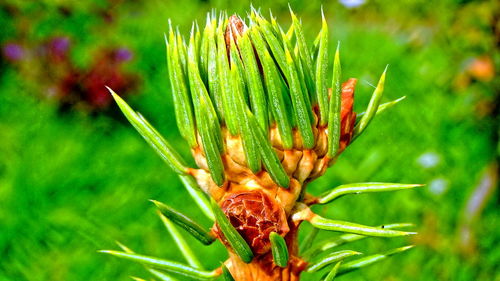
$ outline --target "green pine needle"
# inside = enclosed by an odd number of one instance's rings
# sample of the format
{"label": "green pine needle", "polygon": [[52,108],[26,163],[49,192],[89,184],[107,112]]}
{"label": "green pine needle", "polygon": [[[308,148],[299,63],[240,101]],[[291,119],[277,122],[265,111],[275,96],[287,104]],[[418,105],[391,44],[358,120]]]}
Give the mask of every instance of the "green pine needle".
{"label": "green pine needle", "polygon": [[289,84],[291,98],[293,106],[294,115],[295,119],[298,124],[299,131],[302,138],[303,144],[305,149],[312,149],[315,144],[315,140],[310,121],[310,117],[309,113],[311,109],[307,107],[306,99],[309,98],[307,94],[302,91],[297,73],[294,62],[288,49],[285,49],[286,58],[290,77]]}
{"label": "green pine needle", "polygon": [[302,241],[299,248],[300,248],[299,252],[302,253],[307,252],[311,247],[314,241],[314,240],[319,232],[319,229],[317,228],[312,228],[306,236]]}
{"label": "green pine needle", "polygon": [[213,123],[217,121],[210,117],[207,101],[202,95],[199,100],[200,114],[198,119],[197,117],[197,123],[199,130],[200,136],[205,154],[208,166],[211,176],[213,180],[218,186],[222,186],[225,178],[223,162],[222,163],[220,143],[218,141],[217,137],[221,132],[220,130],[214,129]]}
{"label": "green pine needle", "polygon": [[176,228],[174,224],[166,217],[159,211],[159,216],[168,231],[171,235],[180,251],[185,258],[189,265],[195,268],[203,269],[203,268],[200,262],[189,245],[181,234]]}
{"label": "green pine needle", "polygon": [[201,280],[208,280],[213,278],[217,276],[217,273],[214,271],[207,271],[201,270],[176,262],[143,255],[123,252],[110,250],[102,250],[101,253],[109,254],[121,258],[126,259],[146,265],[156,269],[162,270],[180,275],[186,277]]}
{"label": "green pine needle", "polygon": [[332,88],[332,94],[330,99],[328,115],[328,149],[327,156],[331,158],[335,157],[338,153],[340,141],[341,121],[341,75],[340,56],[339,52],[340,46],[340,42],[339,42],[335,53],[333,69]]}
{"label": "green pine needle", "polygon": [[167,274],[161,271],[153,269],[148,269],[149,272],[161,281],[178,281],[178,279],[174,278]]}
{"label": "green pine needle", "polygon": [[282,90],[282,78],[280,77],[279,70],[269,52],[257,27],[254,26],[250,28],[251,37],[261,62],[263,70],[264,80],[266,87],[269,100],[269,107],[278,128],[283,145],[285,149],[291,149],[293,146],[292,128],[290,119],[287,113],[287,107]]}
{"label": "green pine needle", "polygon": [[[307,259],[314,257],[317,255],[333,248],[341,246],[348,243],[364,239],[370,237],[364,235],[352,234],[343,234],[336,237],[330,238],[322,241],[314,245],[303,252],[302,256]],[[397,223],[393,224],[379,226],[377,227],[384,229],[395,229],[400,228],[411,227],[415,225],[408,223]]]}
{"label": "green pine needle", "polygon": [[360,255],[362,253],[350,250],[342,250],[340,251],[334,252],[329,254],[322,258],[309,264],[308,269],[307,267],[307,272],[316,272],[329,265],[336,262],[341,261],[346,258],[356,255]]}
{"label": "green pine needle", "polygon": [[250,263],[254,256],[250,247],[244,239],[233,226],[222,210],[221,210],[216,201],[212,199],[212,208],[214,212],[218,226],[234,252],[240,257],[242,261],[246,263]]}
{"label": "green pine needle", "polygon": [[271,232],[269,236],[274,263],[279,266],[284,268],[288,266],[289,255],[287,245],[283,237],[278,234],[275,232]]}
{"label": "green pine needle", "polygon": [[368,236],[383,237],[393,237],[413,235],[417,233],[413,232],[407,232],[388,229],[384,229],[376,227],[367,226],[354,223],[342,221],[328,219],[317,215],[316,215],[308,221],[315,227],[321,229],[333,231],[343,232],[356,234]]}
{"label": "green pine needle", "polygon": [[268,112],[266,96],[262,82],[261,76],[254,52],[253,46],[249,36],[250,36],[248,32],[244,32],[241,38],[238,39],[238,45],[240,49],[241,55],[245,68],[244,74],[245,73],[247,80],[248,88],[252,111],[256,117],[261,128],[267,133],[269,127]]}
{"label": "green pine needle", "polygon": [[414,188],[424,186],[421,184],[413,184],[391,183],[378,183],[370,182],[368,183],[355,183],[338,186],[330,191],[326,192],[319,198],[318,203],[321,204],[326,204],[340,197],[348,194],[352,194],[369,193],[377,192],[394,191]]}
{"label": "green pine needle", "polygon": [[388,66],[387,65],[380,78],[376,88],[373,93],[367,108],[366,113],[361,119],[354,129],[353,137],[353,141],[364,131],[371,121],[376,114],[383,94],[386,74]]}
{"label": "green pine needle", "polygon": [[268,46],[280,69],[288,79],[289,75],[285,55],[283,48],[283,43],[279,41],[274,32],[271,26],[268,21],[261,17],[257,15],[257,21],[259,25],[259,30],[266,41]]}
{"label": "green pine needle", "polygon": [[[145,266],[146,269],[153,275],[163,281],[176,281],[178,280],[162,272],[155,269],[148,267],[150,266]],[[117,245],[126,253],[132,254],[136,254],[131,249],[121,243],[117,241]],[[131,277],[135,280],[142,280],[142,279]]]}
{"label": "green pine needle", "polygon": [[366,267],[373,264],[386,259],[391,256],[408,250],[415,246],[411,245],[409,246],[401,247],[378,254],[376,254],[360,258],[349,262],[343,263],[340,267],[338,271],[338,276],[342,275],[349,272]]}
{"label": "green pine needle", "polygon": [[323,11],[322,13],[322,28],[319,35],[318,52],[316,63],[316,88],[320,117],[320,121],[319,122],[321,126],[325,126],[328,122],[328,107],[329,103],[327,83],[328,57],[328,28]]}
{"label": "green pine needle", "polygon": [[197,223],[195,221],[184,214],[161,202],[154,200],[149,200],[154,203],[162,214],[176,224],[185,230],[189,233],[195,238],[204,244],[209,245],[215,241],[215,239],[211,232]]}
{"label": "green pine needle", "polygon": [[276,182],[279,186],[284,188],[288,188],[290,183],[290,179],[287,174],[272,147],[266,136],[262,130],[258,126],[257,121],[251,112],[247,111],[246,113],[251,126],[254,128],[252,131],[254,138],[257,142],[264,166],[269,173],[274,182]]}
{"label": "green pine needle", "polygon": [[190,175],[178,175],[181,181],[190,195],[202,211],[206,217],[213,221],[215,220],[214,214],[213,214],[208,197],[199,186],[195,179]]}
{"label": "green pine needle", "polygon": [[342,263],[342,261],[335,263],[337,264],[333,267],[332,268],[328,274],[323,280],[324,281],[333,281],[337,275],[338,270],[340,266]]}
{"label": "green pine needle", "polygon": [[207,35],[208,59],[207,65],[209,93],[210,96],[214,102],[215,108],[220,122],[223,117],[223,111],[221,87],[217,65],[217,58],[216,37],[215,33],[217,28],[215,19],[212,19],[210,23],[207,23]]}
{"label": "green pine needle", "polygon": [[172,89],[175,112],[177,124],[181,134],[191,147],[195,147],[197,144],[192,106],[187,86],[186,75],[180,57],[184,55],[179,49],[175,34],[170,27],[169,36],[170,44],[167,40],[166,36],[165,36],[167,51],[169,75],[170,82]]}
{"label": "green pine needle", "polygon": [[223,119],[231,135],[237,135],[238,131],[237,123],[236,118],[236,113],[231,102],[230,98],[232,94],[232,86],[229,63],[227,52],[226,48],[221,46],[225,46],[224,30],[227,23],[227,20],[223,22],[220,22],[217,31],[217,45],[219,46],[217,49],[217,68],[218,76],[220,80],[221,97],[224,115]]}
{"label": "green pine needle", "polygon": [[[376,112],[375,116],[376,116],[388,109],[392,108],[394,106],[406,98],[406,96],[403,96],[395,100],[379,105]],[[357,113],[357,118],[362,117],[366,114],[366,112],[362,112],[358,114]]]}
{"label": "green pine needle", "polygon": [[119,96],[111,89],[107,87],[115,101],[121,110],[129,121],[139,133],[158,154],[175,172],[182,175],[187,174],[188,169],[184,161],[181,157],[171,145],[149,124],[149,122],[136,112]]}
{"label": "green pine needle", "polygon": [[304,69],[304,72],[309,91],[309,92],[313,93],[315,92],[314,83],[312,82],[313,72],[313,65],[312,56],[306,42],[301,23],[292,10],[290,6],[289,8],[292,20],[292,23],[294,27],[294,32],[297,40],[298,50],[299,55],[298,58],[302,61],[302,65]]}
{"label": "green pine needle", "polygon": [[244,82],[239,79],[242,70],[239,66],[241,63],[237,48],[233,41],[231,41],[231,74],[233,90],[232,98],[236,109],[240,114],[236,114],[240,134],[243,142],[243,149],[245,154],[245,158],[248,166],[253,173],[258,173],[261,169],[260,155],[257,146],[257,144],[252,134],[252,130],[257,128],[252,128],[248,120],[248,116],[244,114],[248,109],[248,108],[244,94],[244,88],[243,86]]}
{"label": "green pine needle", "polygon": [[200,77],[197,61],[197,56],[195,38],[192,33],[191,35],[188,53],[188,68],[190,89],[193,96],[196,121],[202,144],[203,150],[205,154],[210,173],[214,182],[220,187],[224,182],[224,171],[220,153],[222,152],[223,148],[220,125],[216,113],[204,84],[203,83]]}
{"label": "green pine needle", "polygon": [[225,264],[224,264],[221,266],[222,270],[222,277],[223,281],[234,281],[234,279],[228,268],[227,268]]}

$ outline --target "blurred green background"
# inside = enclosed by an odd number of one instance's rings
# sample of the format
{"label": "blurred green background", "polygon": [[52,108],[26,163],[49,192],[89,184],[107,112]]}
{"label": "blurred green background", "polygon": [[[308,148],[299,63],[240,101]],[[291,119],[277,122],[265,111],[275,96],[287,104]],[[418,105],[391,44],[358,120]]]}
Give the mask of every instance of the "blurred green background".
{"label": "blurred green background", "polygon": [[[2,48],[0,74],[0,280],[130,280],[129,276],[149,276],[140,266],[97,253],[99,249],[117,248],[113,241],[119,240],[138,252],[183,261],[148,199],[167,202],[208,224],[173,172],[168,169],[119,113],[104,90],[103,85],[110,85],[144,115],[189,159],[189,151],[176,129],[167,75],[163,34],[168,29],[168,19],[187,34],[194,19],[203,24],[206,13],[215,8],[245,16],[251,5],[245,1],[207,0],[203,1],[117,0],[86,1],[44,0],[40,1],[4,0],[0,3],[0,43]],[[371,225],[395,222],[415,222],[420,234],[410,241],[373,239],[357,242],[350,247],[369,254],[409,243],[418,244],[416,248],[370,268],[343,276],[339,280],[500,280],[500,226],[498,180],[499,92],[500,84],[497,73],[499,65],[499,2],[456,0],[432,1],[415,0],[395,1],[347,0],[322,2],[309,0],[289,2],[303,22],[308,37],[313,40],[320,27],[322,5],[329,23],[331,48],[340,40],[342,66],[345,77],[359,77],[355,108],[357,112],[363,111],[379,75],[389,63],[384,102],[406,95],[406,100],[378,117],[360,139],[353,143],[326,175],[309,186],[309,191],[315,194],[342,183],[374,181],[425,183],[426,187],[412,191],[347,197],[317,211],[330,217]],[[252,1],[266,15],[270,8],[283,26],[290,25],[287,1]],[[192,240],[207,268],[216,268],[226,255],[220,244],[206,248]],[[321,232],[318,241],[332,234]]]}

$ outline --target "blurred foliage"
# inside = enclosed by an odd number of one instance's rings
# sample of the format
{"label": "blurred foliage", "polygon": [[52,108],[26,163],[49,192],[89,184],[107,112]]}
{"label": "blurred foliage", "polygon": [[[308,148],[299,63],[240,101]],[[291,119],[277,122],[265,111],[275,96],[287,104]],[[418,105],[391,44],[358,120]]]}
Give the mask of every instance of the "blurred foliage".
{"label": "blurred foliage", "polygon": [[[389,66],[385,102],[406,95],[407,99],[395,108],[379,116],[363,136],[352,145],[326,175],[309,186],[314,194],[338,184],[363,181],[377,181],[427,183],[426,188],[389,194],[371,194],[344,198],[334,205],[317,211],[331,217],[372,225],[401,221],[415,222],[421,234],[413,240],[419,247],[371,268],[344,276],[339,280],[499,280],[500,254],[500,225],[498,190],[498,105],[500,82],[498,78],[500,25],[498,1],[447,0],[430,2],[421,0],[389,1],[346,1],[322,3],[332,32],[331,44],[341,40],[342,67],[347,77],[359,77],[355,109],[362,110],[368,101],[372,86],[387,63]],[[182,260],[147,199],[164,201],[208,224],[188,197],[177,178],[147,146],[121,116],[108,112],[90,114],[78,107],[63,112],[58,100],[42,98],[47,76],[54,75],[52,62],[35,58],[21,69],[4,52],[0,65],[0,247],[0,280],[127,280],[128,276],[144,272],[140,267],[96,253],[98,249],[114,247],[114,240],[120,240],[138,252]],[[67,60],[78,69],[91,69],[93,65],[106,65],[106,60],[96,60],[100,50],[124,46],[135,55],[123,68],[137,75],[143,83],[126,90],[140,95],[129,96],[128,101],[148,118],[189,159],[187,147],[176,131],[166,69],[163,35],[169,19],[187,33],[193,19],[204,22],[205,13],[215,8],[246,15],[249,2],[224,0],[204,1],[130,1],[124,0],[88,1],[45,0],[41,1],[5,0],[0,5],[0,43],[3,47],[14,42],[25,48],[58,37],[70,38],[72,46]],[[319,30],[321,2],[317,0],[301,1],[252,1],[265,12],[270,8],[283,24],[289,24],[288,2],[301,17],[310,39]],[[206,248],[199,246],[206,267],[216,267],[224,257],[219,244]],[[356,242],[362,252],[373,253],[402,243],[380,239]],[[26,69],[40,69],[41,75],[26,75]],[[327,233],[320,233],[318,239],[324,239]]]}

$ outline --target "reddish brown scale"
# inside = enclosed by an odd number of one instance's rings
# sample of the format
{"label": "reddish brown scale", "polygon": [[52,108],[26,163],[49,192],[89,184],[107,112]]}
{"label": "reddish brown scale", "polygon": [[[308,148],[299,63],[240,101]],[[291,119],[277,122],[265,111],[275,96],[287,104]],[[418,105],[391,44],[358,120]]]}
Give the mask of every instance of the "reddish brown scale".
{"label": "reddish brown scale", "polygon": [[[269,234],[274,231],[284,237],[289,230],[284,211],[277,202],[261,190],[250,190],[237,193],[229,194],[222,202],[220,206],[232,224],[249,244],[255,254],[259,255],[268,252],[270,248]],[[226,245],[227,243],[224,237],[220,238]],[[218,228],[217,233],[222,236]]]}
{"label": "reddish brown scale", "polygon": [[228,24],[225,31],[225,39],[227,51],[229,56],[230,52],[231,40],[234,40],[234,42],[237,46],[237,39],[236,41],[237,36],[241,36],[242,34],[247,28],[243,21],[236,15],[232,15],[228,20]]}
{"label": "reddish brown scale", "polygon": [[301,272],[307,267],[307,262],[306,262],[297,256],[298,251],[297,236],[298,225],[290,221],[289,224],[290,230],[285,237],[286,244],[288,245],[289,257],[289,261],[287,267],[283,268],[278,266],[274,263],[272,254],[270,251],[262,255],[255,256],[254,260],[248,264],[245,263],[230,250],[230,258],[226,263],[234,279],[238,281],[299,281]]}
{"label": "reddish brown scale", "polygon": [[354,91],[357,81],[355,78],[351,78],[342,84],[341,109],[341,127],[340,148],[339,152],[342,152],[347,146],[350,142],[352,138],[354,126],[356,118],[356,114],[353,110],[354,96]]}

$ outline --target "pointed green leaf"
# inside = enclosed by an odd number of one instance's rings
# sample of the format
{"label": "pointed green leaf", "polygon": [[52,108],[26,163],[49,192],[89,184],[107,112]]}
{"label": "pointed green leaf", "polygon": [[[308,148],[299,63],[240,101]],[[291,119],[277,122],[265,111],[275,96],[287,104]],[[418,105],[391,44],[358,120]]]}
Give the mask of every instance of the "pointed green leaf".
{"label": "pointed green leaf", "polygon": [[170,29],[169,36],[170,44],[167,44],[167,58],[170,82],[172,89],[175,113],[178,129],[183,137],[188,143],[190,147],[194,147],[197,145],[194,121],[193,116],[193,111],[187,86],[186,77],[180,58],[183,54],[179,53],[179,50],[175,35],[171,27]]}
{"label": "pointed green leaf", "polygon": [[[282,39],[284,44],[284,48],[288,50],[293,61],[294,61],[294,65],[297,73],[300,84],[301,90],[305,97],[306,106],[310,112],[309,116],[310,118],[311,124],[314,124],[314,118],[312,112],[311,98],[310,94],[315,95],[315,93],[310,93],[306,84],[304,76],[304,72],[301,60],[296,58],[298,57],[291,51],[293,48],[292,44],[288,38],[287,34],[282,33]],[[287,78],[289,82],[291,79],[290,75]]]}
{"label": "pointed green leaf", "polygon": [[[176,281],[178,280],[164,273],[154,269],[147,266],[144,267],[152,274],[156,277],[163,281]],[[131,254],[136,254],[131,249],[124,245],[119,242],[116,242],[119,247],[126,253]]]}
{"label": "pointed green leaf", "polygon": [[335,252],[329,254],[322,258],[309,264],[308,268],[307,269],[308,272],[315,272],[331,264],[342,260],[348,257],[361,254],[362,253],[350,250],[343,250]]}
{"label": "pointed green leaf", "polygon": [[222,273],[223,281],[234,281],[234,279],[228,268],[227,268],[225,264],[224,263],[221,267],[222,269]]}
{"label": "pointed green leaf", "polygon": [[380,78],[376,88],[373,93],[367,108],[366,113],[361,119],[357,125],[355,126],[353,136],[353,140],[359,136],[366,128],[376,114],[380,102],[383,95],[385,80],[387,70],[387,66]]}
{"label": "pointed green leaf", "polygon": [[270,12],[270,18],[271,22],[272,30],[274,34],[277,38],[281,31],[281,28],[276,19],[272,14],[271,9]]}
{"label": "pointed green leaf", "polygon": [[320,39],[317,59],[316,64],[316,90],[319,109],[320,113],[319,120],[319,124],[324,127],[328,122],[328,109],[329,104],[328,99],[327,74],[328,68],[328,28],[323,12],[322,15],[322,28],[320,34]]}
{"label": "pointed green leaf", "polygon": [[280,75],[271,55],[270,55],[260,34],[255,27],[250,28],[250,33],[263,68],[265,85],[266,85],[266,89],[269,99],[269,107],[271,110],[273,117],[277,124],[282,142],[285,149],[291,149],[293,146],[293,141],[292,130],[287,112],[287,107],[283,95]]}
{"label": "pointed green leaf", "polygon": [[197,56],[197,51],[196,49],[193,35],[191,35],[189,47],[188,52],[188,71],[189,83],[195,110],[195,116],[201,114],[200,102],[204,100],[205,106],[202,108],[206,109],[206,113],[208,114],[209,121],[214,137],[218,142],[217,144],[220,150],[222,150],[221,138],[220,133],[220,125],[218,122],[217,115],[214,108],[209,95],[205,86],[200,77],[199,68],[196,58]]}
{"label": "pointed green leaf", "polygon": [[[229,49],[230,55],[230,66],[231,70],[235,64],[239,70],[243,70],[244,68],[240,53],[239,46],[240,45],[236,46],[239,41],[240,35],[232,32],[229,33],[230,41]],[[243,71],[238,71],[237,74],[238,74],[237,78],[240,84],[241,90],[244,97],[245,103],[247,103],[248,97],[248,92],[246,83],[246,79]],[[231,24],[235,24],[231,20]],[[232,27],[235,29],[237,27]]]}
{"label": "pointed green leaf", "polygon": [[208,49],[208,60],[207,64],[208,70],[208,79],[209,93],[211,98],[214,102],[215,108],[220,121],[222,120],[223,112],[222,96],[221,89],[220,80],[218,75],[217,64],[217,51],[215,31],[216,27],[216,23],[215,19],[211,21],[211,26],[208,27],[207,41]]}
{"label": "pointed green leaf", "polygon": [[138,254],[127,253],[118,251],[105,250],[100,252],[112,255],[121,258],[130,260],[158,269],[177,274],[190,278],[206,280],[216,277],[217,273],[214,271],[205,271],[201,270],[176,262]]}
{"label": "pointed green leaf", "polygon": [[368,236],[385,237],[392,237],[412,235],[417,234],[414,232],[407,232],[387,229],[383,229],[376,227],[366,226],[349,222],[328,219],[317,215],[316,215],[311,219],[309,220],[312,225],[320,229],[357,234]]}
{"label": "pointed green leaf", "polygon": [[207,196],[199,186],[194,178],[190,175],[180,175],[179,177],[186,188],[186,189],[198,206],[202,211],[212,222],[215,218],[211,209],[210,202]]}
{"label": "pointed green leaf", "polygon": [[[194,46],[196,50],[196,54],[198,54],[200,53],[201,41],[201,35],[199,26],[197,21],[195,21],[192,28],[191,33],[193,36],[194,42]],[[197,62],[197,65],[201,64],[200,63],[200,59],[197,55],[195,58]]]}
{"label": "pointed green leaf", "polygon": [[335,157],[338,152],[339,148],[340,141],[341,119],[341,85],[340,81],[341,71],[339,52],[340,43],[339,43],[335,54],[333,70],[332,87],[332,93],[329,104],[328,127],[328,150],[327,155],[330,159]]}
{"label": "pointed green leaf", "polygon": [[313,57],[318,57],[319,50],[321,38],[321,29],[320,31],[313,42]]}
{"label": "pointed green leaf", "polygon": [[177,35],[177,46],[179,57],[180,62],[184,73],[187,73],[187,57],[186,44],[183,39],[178,30],[176,31]]}
{"label": "pointed green leaf", "polygon": [[211,23],[209,13],[207,13],[207,15],[206,24],[202,34],[201,39],[199,53],[199,57],[200,69],[199,67],[200,75],[201,77],[204,82],[208,82],[208,64],[209,40],[210,32],[209,30],[211,26]]}
{"label": "pointed green leaf", "polygon": [[[355,234],[342,234],[342,235],[324,240],[313,246],[304,251],[302,255],[304,258],[308,259],[315,256],[320,253],[328,250],[345,244],[367,238],[369,237],[367,236]],[[380,226],[377,227],[384,229],[393,229],[409,227],[413,226],[413,224],[405,223],[395,223],[397,224],[392,224]]]}
{"label": "pointed green leaf", "polygon": [[275,232],[271,232],[269,236],[274,263],[279,266],[284,268],[288,266],[289,255],[287,245],[283,237],[278,234]]}
{"label": "pointed green leaf", "polygon": [[395,249],[378,254],[376,254],[364,257],[345,263],[341,265],[338,271],[338,276],[342,275],[349,272],[368,266],[388,258],[389,256],[406,251],[414,247],[412,244],[411,246],[407,246]]}
{"label": "pointed green leaf", "polygon": [[115,241],[115,242],[124,252],[129,253],[135,253],[132,250],[120,242],[119,241]]}
{"label": "pointed green leaf", "polygon": [[185,230],[198,240],[207,246],[215,241],[214,237],[210,231],[197,223],[195,221],[184,214],[163,203],[159,202],[160,201],[151,200],[158,208],[161,213],[166,217],[179,226]]}
{"label": "pointed green leaf", "polygon": [[287,62],[290,78],[289,84],[293,107],[296,120],[298,124],[299,131],[302,138],[303,144],[305,149],[312,149],[315,144],[315,138],[312,129],[310,121],[310,114],[312,114],[312,109],[307,107],[305,100],[309,98],[302,91],[293,60],[288,49],[286,49],[286,56]]}
{"label": "pointed green leaf", "polygon": [[258,31],[259,30],[266,41],[273,56],[278,64],[280,69],[285,75],[285,77],[288,77],[288,69],[286,61],[285,52],[284,52],[282,43],[278,39],[275,34],[271,25],[268,21],[261,17],[256,17],[259,25]]}
{"label": "pointed green leaf", "polygon": [[[395,100],[379,105],[376,112],[375,116],[377,116],[378,115],[386,110],[391,108],[407,97],[405,96],[403,96]],[[357,118],[363,117],[366,113],[367,112],[362,112],[356,115]]]}
{"label": "pointed green leaf", "polygon": [[285,103],[286,116],[287,115],[288,116],[288,120],[290,120],[290,124],[292,128],[298,127],[297,126],[296,116],[295,114],[292,101],[291,99],[290,90],[288,87],[287,83],[283,76],[279,75],[280,81],[281,90],[281,94]]}
{"label": "pointed green leaf", "polygon": [[294,28],[293,23],[289,28],[285,34],[286,39],[291,42],[293,38],[294,32]]}
{"label": "pointed green leaf", "polygon": [[307,71],[310,72],[311,77],[312,75],[312,67],[313,65],[312,60],[312,56],[306,42],[302,27],[302,23],[300,21],[296,16],[292,10],[291,7],[289,7],[295,34],[297,39],[297,43],[299,48],[299,52],[301,55],[305,60]]}
{"label": "pointed green leaf", "polygon": [[328,192],[325,192],[319,199],[319,204],[325,204],[330,202],[344,195],[350,194],[354,194],[374,192],[380,192],[401,190],[424,186],[421,184],[412,184],[390,183],[381,183],[369,182],[367,183],[357,183],[342,185],[335,188]]}
{"label": "pointed green leaf", "polygon": [[310,93],[315,93],[315,86],[313,80],[313,65],[312,56],[310,51],[307,45],[305,37],[303,32],[302,25],[300,21],[292,11],[291,7],[289,7],[295,34],[297,40],[298,52],[298,57],[302,62],[302,66],[304,69],[304,76]]}
{"label": "pointed green leaf", "polygon": [[197,120],[198,129],[206,158],[208,167],[212,178],[216,185],[222,186],[224,182],[225,176],[224,168],[221,156],[221,150],[217,140],[215,134],[220,134],[220,131],[217,132],[211,124],[218,121],[211,118],[207,107],[208,107],[206,99],[204,97],[200,97],[199,104],[200,102],[200,114]]}
{"label": "pointed green leaf", "polygon": [[223,151],[223,146],[222,141],[220,124],[218,123],[218,119],[205,87],[200,77],[196,60],[196,52],[194,38],[192,35],[190,41],[188,61],[188,68],[190,87],[193,98],[196,119],[196,123],[201,140],[203,149],[212,179],[220,187],[224,182],[224,169],[220,153]]}
{"label": "pointed green leaf", "polygon": [[333,281],[337,275],[338,270],[340,266],[342,263],[342,261],[340,261],[333,267],[325,278],[324,281]]}
{"label": "pointed green leaf", "polygon": [[223,107],[224,117],[225,122],[228,129],[231,135],[235,136],[238,132],[238,128],[236,118],[236,113],[231,103],[232,87],[231,77],[230,73],[229,62],[227,54],[226,44],[224,36],[224,30],[225,24],[220,23],[217,33],[217,70],[220,81],[221,98]]}
{"label": "pointed green leaf", "polygon": [[212,208],[216,218],[216,221],[221,231],[235,253],[240,257],[242,261],[246,263],[250,263],[254,257],[252,251],[250,247],[244,239],[233,226],[230,222],[215,200],[212,199]]}
{"label": "pointed green leaf", "polygon": [[313,243],[313,242],[317,235],[319,231],[319,229],[317,228],[312,228],[306,236],[302,241],[299,248],[300,248],[300,253],[303,253],[310,249]]}
{"label": "pointed green leaf", "polygon": [[148,269],[149,272],[161,281],[178,281],[178,279],[172,277],[165,273],[158,270],[152,269]]}
{"label": "pointed green leaf", "polygon": [[256,119],[251,112],[247,111],[248,119],[252,128],[252,131],[254,138],[257,142],[258,147],[262,157],[262,160],[266,169],[275,183],[284,188],[288,188],[290,181],[290,179],[287,174],[272,147],[268,139],[262,130],[258,125]]}
{"label": "pointed green leaf", "polygon": [[185,165],[185,163],[181,157],[165,139],[144,119],[137,113],[120,97],[111,89],[109,87],[108,89],[121,110],[129,121],[139,133],[170,167],[178,174],[186,174],[188,169]]}
{"label": "pointed green leaf", "polygon": [[241,114],[236,114],[237,118],[239,130],[243,143],[243,149],[245,154],[245,158],[248,166],[253,173],[256,173],[261,170],[260,154],[257,148],[257,144],[252,134],[250,124],[248,121],[248,117],[245,113],[248,109],[248,107],[243,94],[242,82],[239,78],[239,73],[241,69],[235,61],[239,60],[238,52],[234,43],[232,41],[231,46],[231,70],[233,91],[232,98],[234,99],[235,109]]}
{"label": "pointed green leaf", "polygon": [[180,251],[190,266],[201,269],[203,268],[201,264],[195,255],[193,251],[184,238],[176,228],[174,224],[166,217],[160,212],[158,215],[169,232],[174,240],[176,245],[180,250]]}
{"label": "pointed green leaf", "polygon": [[268,117],[268,111],[266,97],[263,86],[260,71],[255,56],[253,46],[250,40],[248,32],[244,32],[241,38],[238,39],[238,44],[245,69],[246,80],[248,85],[249,94],[252,111],[256,117],[261,128],[266,132],[268,131],[269,122]]}

